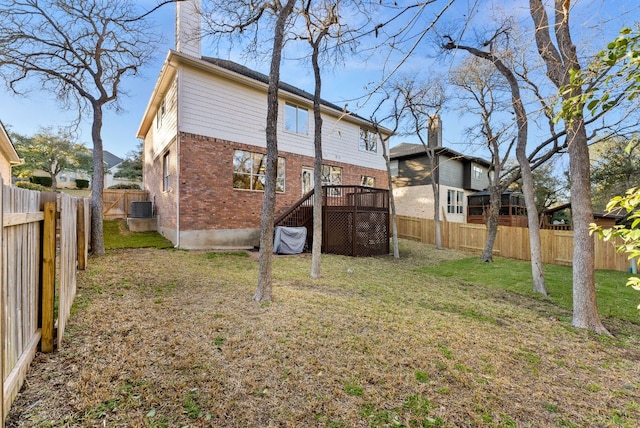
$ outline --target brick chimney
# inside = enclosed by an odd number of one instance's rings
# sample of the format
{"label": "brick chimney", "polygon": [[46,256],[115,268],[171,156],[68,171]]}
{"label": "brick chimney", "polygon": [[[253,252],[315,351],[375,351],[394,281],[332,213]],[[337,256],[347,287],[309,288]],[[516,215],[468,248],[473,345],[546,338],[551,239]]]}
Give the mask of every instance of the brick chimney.
{"label": "brick chimney", "polygon": [[441,120],[439,114],[429,115],[427,140],[429,148],[437,148],[442,146],[442,125]]}
{"label": "brick chimney", "polygon": [[176,2],[175,48],[179,52],[199,58],[201,57],[201,0],[184,0]]}

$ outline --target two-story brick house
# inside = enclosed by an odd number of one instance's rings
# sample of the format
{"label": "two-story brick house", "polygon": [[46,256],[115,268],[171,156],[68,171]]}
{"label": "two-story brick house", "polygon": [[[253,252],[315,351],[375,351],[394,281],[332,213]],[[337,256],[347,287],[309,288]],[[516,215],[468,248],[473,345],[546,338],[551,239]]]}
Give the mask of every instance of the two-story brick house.
{"label": "two-story brick house", "polygon": [[441,145],[441,126],[439,120],[436,120],[437,128],[429,132],[429,146],[434,152],[434,168],[432,168],[425,147],[421,144],[402,143],[390,149],[390,157],[393,192],[397,215],[424,218],[433,218],[435,206],[433,189],[431,184],[434,179],[440,186],[440,217],[453,222],[466,222],[467,204],[467,196],[473,193],[487,188],[490,163],[483,159],[462,154]]}
{"label": "two-story brick house", "polygon": [[[263,194],[268,77],[231,61],[201,56],[199,39],[193,35],[199,33],[198,1],[177,2],[176,49],[168,53],[139,128],[138,137],[144,140],[144,184],[153,202],[159,231],[179,248],[250,248],[258,244]],[[323,184],[364,184],[386,188],[386,170],[382,152],[370,122],[353,114],[346,114],[339,106],[323,101],[321,106],[323,119]],[[312,94],[281,82],[279,95],[278,138],[279,161],[277,187],[276,216],[293,205],[312,187],[314,158]]]}

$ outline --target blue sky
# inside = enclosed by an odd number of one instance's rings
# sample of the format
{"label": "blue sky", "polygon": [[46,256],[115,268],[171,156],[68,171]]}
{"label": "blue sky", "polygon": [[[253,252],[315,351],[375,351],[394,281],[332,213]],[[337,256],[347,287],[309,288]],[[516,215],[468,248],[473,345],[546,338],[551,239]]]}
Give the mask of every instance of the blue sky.
{"label": "blue sky", "polygon": [[[122,157],[135,148],[139,141],[136,137],[136,132],[159,71],[168,49],[174,46],[174,5],[168,5],[155,12],[154,18],[162,29],[166,41],[158,50],[154,61],[142,70],[142,77],[125,81],[123,88],[130,94],[122,102],[125,112],[117,114],[110,110],[105,111],[103,134],[104,149]],[[50,93],[33,91],[25,96],[14,97],[4,87],[0,87],[0,120],[13,131],[30,136],[38,131],[39,127],[68,125],[74,117],[73,112],[64,112]],[[376,102],[371,101],[363,105],[362,96],[372,84],[380,79],[383,59],[374,57],[365,61],[358,59],[346,59],[344,66],[325,73],[323,81],[323,98],[339,105],[348,104],[348,108],[367,118]],[[637,2],[590,0],[577,1],[576,15],[572,18],[577,39],[586,34],[593,45],[601,47],[616,34],[621,25],[632,25],[639,17],[639,5],[624,5]],[[472,6],[477,6],[474,18],[476,22],[486,21],[494,14],[498,14],[505,9],[524,26],[529,25],[528,1],[490,0],[458,0],[443,22],[458,25],[466,20],[466,11]],[[404,72],[433,74],[434,70],[444,74],[461,58],[461,53],[433,59],[434,55],[427,44],[423,42],[418,53],[403,66]],[[464,124],[473,118],[464,117],[457,111],[443,111],[443,142],[445,146],[469,154],[482,155],[478,148],[467,146],[463,132]],[[283,63],[281,80],[313,93],[313,77],[311,71],[292,59]],[[89,122],[85,120],[80,129],[79,141],[91,147]],[[249,67],[267,73],[268,63],[243,62]],[[203,55],[216,56],[227,56],[215,52],[206,40],[203,44]],[[232,51],[229,59],[241,62],[241,52]],[[144,6],[153,7],[155,0],[140,0]],[[393,145],[412,138],[398,137],[391,141]]]}

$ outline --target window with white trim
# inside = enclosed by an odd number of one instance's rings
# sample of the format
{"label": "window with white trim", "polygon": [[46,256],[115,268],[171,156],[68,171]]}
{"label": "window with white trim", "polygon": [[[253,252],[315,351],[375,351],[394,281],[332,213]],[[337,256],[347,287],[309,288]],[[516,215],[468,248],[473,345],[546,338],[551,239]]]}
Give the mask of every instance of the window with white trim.
{"label": "window with white trim", "polygon": [[392,177],[397,177],[398,175],[399,164],[398,160],[391,160],[390,163],[390,173]]}
{"label": "window with white trim", "polygon": [[169,152],[166,152],[163,157],[163,162],[162,166],[163,170],[163,191],[167,193],[170,189],[170,163]]}
{"label": "window with white trim", "polygon": [[293,104],[285,103],[285,130],[291,132],[304,135],[308,135],[309,113],[307,109]]}
{"label": "window with white trim", "polygon": [[364,128],[360,128],[360,136],[359,149],[362,151],[377,152],[377,134],[368,130]]}
{"label": "window with white trim", "polygon": [[166,111],[166,107],[165,100],[163,99],[157,111],[156,118],[156,127],[159,128],[161,127]]}
{"label": "window with white trim", "polygon": [[473,167],[473,175],[475,179],[480,179],[482,176],[484,172],[482,168],[479,166],[474,164]]}
{"label": "window with white trim", "polygon": [[[235,150],[233,158],[233,187],[237,189],[256,190],[264,191],[266,182],[266,167],[267,155],[265,154],[239,150]],[[279,156],[278,159],[276,185],[276,192],[285,192],[285,159]]]}
{"label": "window with white trim", "polygon": [[463,214],[463,207],[464,193],[461,191],[451,190],[447,190],[447,213],[452,214]]}
{"label": "window with white trim", "polygon": [[375,177],[367,176],[361,176],[361,184],[362,186],[371,187],[375,187]]}

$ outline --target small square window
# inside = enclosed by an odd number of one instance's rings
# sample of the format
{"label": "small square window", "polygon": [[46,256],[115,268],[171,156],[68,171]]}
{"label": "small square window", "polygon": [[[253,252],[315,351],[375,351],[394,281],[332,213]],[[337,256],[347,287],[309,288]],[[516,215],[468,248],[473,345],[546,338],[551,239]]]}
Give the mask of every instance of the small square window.
{"label": "small square window", "polygon": [[377,152],[377,134],[368,130],[364,128],[360,128],[360,136],[359,149],[362,151]]}
{"label": "small square window", "polygon": [[361,176],[361,184],[362,186],[371,187],[375,187],[375,177],[367,176]]}

